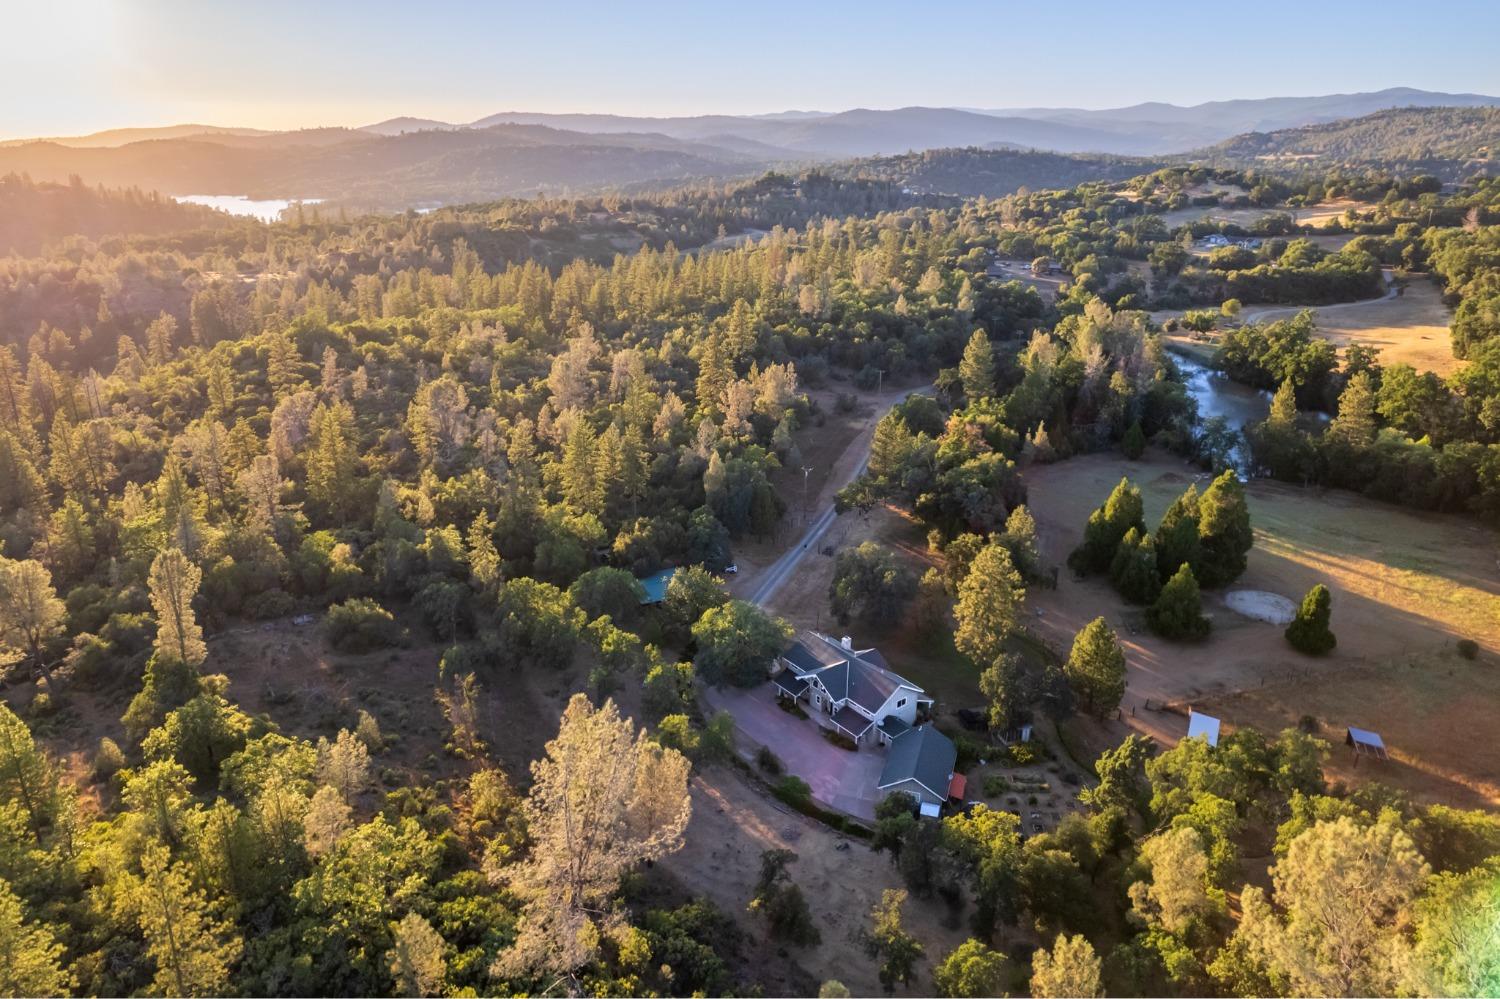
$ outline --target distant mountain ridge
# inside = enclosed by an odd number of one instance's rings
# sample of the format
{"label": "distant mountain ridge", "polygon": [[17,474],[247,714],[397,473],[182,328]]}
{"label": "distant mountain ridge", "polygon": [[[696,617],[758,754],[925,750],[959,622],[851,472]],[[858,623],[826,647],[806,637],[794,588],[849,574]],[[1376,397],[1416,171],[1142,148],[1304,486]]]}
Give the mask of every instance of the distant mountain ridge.
{"label": "distant mountain ridge", "polygon": [[[1250,131],[1269,131],[1362,116],[1390,108],[1500,106],[1500,97],[1432,92],[1409,88],[1393,88],[1365,93],[1243,99],[1184,106],[1153,102],[1109,109],[908,107],[891,109],[858,108],[835,112],[787,111],[753,115],[708,115],[661,117],[505,111],[460,124],[409,115],[340,131],[392,137],[412,132],[486,129],[495,125],[538,125],[587,134],[647,133],[687,141],[720,145],[771,158],[841,158],[895,154],[931,148],[1008,147],[1124,155],[1162,155],[1200,149]],[[129,129],[50,141],[73,148],[121,145],[131,141],[199,136],[265,136],[257,130],[188,125],[156,129]]]}
{"label": "distant mountain ridge", "polygon": [[[1007,193],[1016,186],[1066,186],[1087,179],[1117,178],[1133,167],[1192,158],[1241,162],[1316,156],[1331,162],[1373,162],[1361,157],[1400,141],[1400,155],[1381,153],[1376,159],[1421,160],[1423,169],[1456,179],[1469,161],[1489,157],[1491,123],[1500,99],[1397,89],[1368,94],[1221,102],[1188,108],[1150,104],[1104,111],[1024,109],[1008,114],[949,108],[854,109],[833,113],[801,111],[758,116],[711,115],[665,118],[504,111],[465,125],[405,116],[357,128],[327,128],[277,132],[198,125],[119,130],[87,136],[0,144],[0,175],[23,172],[40,181],[65,182],[75,174],[88,182],[181,194],[237,194],[260,198],[320,198],[383,211],[518,196],[588,194],[744,178],[767,171],[821,164],[844,171],[849,160],[897,160],[877,167],[881,177],[925,192],[966,195]],[[1223,133],[1228,123],[1321,117],[1394,100],[1423,102],[1422,106],[1377,110],[1381,124],[1299,123],[1300,138],[1282,137],[1282,131]],[[1330,138],[1314,151],[1293,152],[1292,144],[1310,142],[1322,127],[1355,129],[1346,143]],[[983,156],[998,151],[1038,153],[1028,158]],[[938,149],[947,153],[929,164],[919,158]],[[1430,106],[1439,99],[1469,102],[1451,107]],[[1405,134],[1390,122],[1406,121]]]}

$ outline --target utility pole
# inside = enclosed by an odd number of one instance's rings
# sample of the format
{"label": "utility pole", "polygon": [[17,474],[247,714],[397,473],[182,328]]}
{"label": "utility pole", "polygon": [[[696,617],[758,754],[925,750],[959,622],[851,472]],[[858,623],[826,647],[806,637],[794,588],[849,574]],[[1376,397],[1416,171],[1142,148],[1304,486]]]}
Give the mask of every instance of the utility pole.
{"label": "utility pole", "polygon": [[880,395],[883,385],[883,379],[884,369],[877,369],[877,395]]}
{"label": "utility pole", "polygon": [[802,493],[801,516],[801,522],[805,528],[806,523],[807,503],[807,497],[809,474],[813,470],[813,466],[803,466],[804,480]]}

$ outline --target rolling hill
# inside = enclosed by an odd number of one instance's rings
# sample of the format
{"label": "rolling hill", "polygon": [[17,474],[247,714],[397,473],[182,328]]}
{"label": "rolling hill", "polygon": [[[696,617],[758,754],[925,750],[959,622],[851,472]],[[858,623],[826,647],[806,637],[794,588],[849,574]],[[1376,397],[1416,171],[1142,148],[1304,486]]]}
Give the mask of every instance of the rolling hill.
{"label": "rolling hill", "polygon": [[1493,172],[1500,159],[1500,107],[1440,107],[1384,110],[1359,118],[1267,132],[1253,132],[1241,135],[1191,156],[1213,162],[1322,166],[1337,165],[1425,170],[1452,180],[1479,171]]}

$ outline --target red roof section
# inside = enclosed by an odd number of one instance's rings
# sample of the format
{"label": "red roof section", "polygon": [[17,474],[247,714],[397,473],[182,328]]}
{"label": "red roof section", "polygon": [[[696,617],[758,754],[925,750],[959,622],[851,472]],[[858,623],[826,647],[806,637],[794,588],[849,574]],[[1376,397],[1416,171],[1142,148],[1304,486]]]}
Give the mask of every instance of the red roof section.
{"label": "red roof section", "polygon": [[964,798],[966,789],[966,778],[963,774],[954,773],[951,777],[948,791],[949,797],[962,800]]}

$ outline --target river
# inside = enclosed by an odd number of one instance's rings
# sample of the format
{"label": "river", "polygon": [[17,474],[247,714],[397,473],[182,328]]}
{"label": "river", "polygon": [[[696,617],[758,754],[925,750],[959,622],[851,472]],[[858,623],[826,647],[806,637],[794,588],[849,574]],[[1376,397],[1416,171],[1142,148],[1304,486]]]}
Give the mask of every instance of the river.
{"label": "river", "polygon": [[252,217],[268,222],[278,221],[283,211],[295,204],[312,205],[318,204],[322,199],[311,198],[299,199],[252,199],[242,195],[178,195],[173,197],[178,202],[202,205],[224,211],[233,215]]}
{"label": "river", "polygon": [[[1247,425],[1264,421],[1269,414],[1273,393],[1249,387],[1233,380],[1223,373],[1173,350],[1172,357],[1182,375],[1189,394],[1197,402],[1199,422],[1222,416],[1229,427],[1242,433]],[[1299,423],[1304,429],[1313,430],[1322,428],[1330,418],[1321,411],[1299,410]],[[1249,456],[1242,437],[1232,455],[1235,466],[1242,475],[1250,475]]]}

